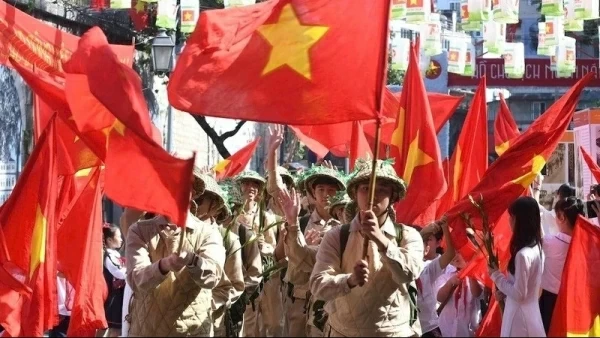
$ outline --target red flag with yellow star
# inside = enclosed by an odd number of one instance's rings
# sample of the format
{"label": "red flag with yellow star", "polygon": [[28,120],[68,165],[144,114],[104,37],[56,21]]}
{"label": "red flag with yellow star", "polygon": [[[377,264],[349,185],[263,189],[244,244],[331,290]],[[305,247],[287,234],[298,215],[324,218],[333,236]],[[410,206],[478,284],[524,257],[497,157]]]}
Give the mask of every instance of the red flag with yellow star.
{"label": "red flag with yellow star", "polygon": [[62,223],[57,232],[57,239],[59,243],[71,243],[57,247],[58,270],[63,273],[75,291],[68,336],[94,336],[97,329],[101,329],[107,326],[104,309],[104,301],[107,295],[107,286],[102,272],[103,262],[97,255],[103,249],[102,228],[103,224],[102,215],[102,179],[103,173],[101,168],[97,167],[65,178],[74,181],[72,185],[77,186],[75,194],[61,214]]}
{"label": "red flag with yellow star", "polygon": [[515,139],[520,133],[518,127],[506,102],[502,93],[500,93],[500,107],[494,123],[494,130],[495,148],[496,152],[499,156],[507,150],[510,144],[510,141]]}
{"label": "red flag with yellow star", "polygon": [[247,6],[201,12],[197,27],[190,37],[170,79],[168,88],[169,100],[175,108],[195,114],[285,124],[306,125],[324,124],[358,120],[373,119],[380,110],[381,96],[387,65],[388,22],[390,11],[390,1],[304,0],[274,0]]}
{"label": "red flag with yellow star", "polygon": [[[595,74],[588,74],[578,82],[543,114],[522,134],[515,141],[502,156],[491,165],[480,181],[468,194],[479,200],[482,196],[484,203],[484,207],[491,225],[495,224],[511,203],[527,189],[541,171],[547,160],[562,138],[572,119],[581,92]],[[466,196],[458,202],[447,212],[448,218],[452,228],[465,228],[459,217],[461,213],[469,214],[473,217],[474,225],[481,230],[481,222],[478,212]],[[464,238],[456,238],[455,243],[464,242]],[[465,232],[459,230],[459,234]]]}
{"label": "red flag with yellow star", "polygon": [[397,174],[404,179],[408,186],[406,197],[396,207],[398,222],[411,224],[436,200],[442,196],[447,187],[442,164],[441,155],[432,116],[423,81],[419,71],[419,65],[414,44],[411,48],[408,69],[405,76],[397,121],[397,127],[392,137],[391,157],[395,157],[395,166]]}
{"label": "red flag with yellow star", "polygon": [[600,228],[594,225],[580,215],[575,225],[562,276],[560,288],[556,302],[548,335],[550,337],[600,337],[600,281],[597,277],[597,268],[600,264]]}
{"label": "red flag with yellow star", "polygon": [[486,80],[483,76],[475,93],[468,112],[455,149],[449,163],[449,173],[448,190],[440,202],[437,214],[440,216],[468,193],[479,181],[487,169],[488,165],[488,127],[486,93]]}
{"label": "red flag with yellow star", "polygon": [[135,72],[119,63],[116,56],[110,49],[106,38],[100,29],[95,27],[84,34],[80,41],[79,47],[70,60],[64,66],[66,74],[66,97],[74,120],[81,137],[105,163],[105,194],[121,206],[154,212],[166,216],[175,224],[183,226],[188,213],[191,190],[192,171],[194,164],[194,157],[185,160],[173,157],[154,141],[149,114],[142,92],[141,81]]}
{"label": "red flag with yellow star", "polygon": [[[0,323],[11,336],[43,336],[44,332],[57,324],[56,275],[56,228],[55,209],[57,197],[57,178],[55,148],[55,135],[54,119],[52,119],[40,137],[12,193],[0,211],[0,224],[6,241],[0,244],[3,255],[2,269],[9,275],[10,281],[3,277],[0,283]],[[26,287],[14,287],[20,282]],[[25,291],[31,289],[31,294]]]}
{"label": "red flag with yellow star", "polygon": [[220,181],[226,178],[233,177],[242,172],[247,166],[255,152],[257,147],[260,140],[260,136],[258,138],[242,148],[232,155],[226,159],[224,159],[217,163],[212,169],[216,174],[216,179]]}

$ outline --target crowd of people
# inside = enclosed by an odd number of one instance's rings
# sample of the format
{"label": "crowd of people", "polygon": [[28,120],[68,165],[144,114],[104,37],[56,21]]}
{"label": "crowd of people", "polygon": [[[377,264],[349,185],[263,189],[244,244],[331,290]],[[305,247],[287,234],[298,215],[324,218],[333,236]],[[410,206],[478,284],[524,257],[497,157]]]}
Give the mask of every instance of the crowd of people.
{"label": "crowd of people", "polygon": [[[369,198],[372,161],[359,161],[347,176],[327,162],[293,175],[278,164],[277,152],[282,140],[282,129],[275,126],[270,139],[265,178],[252,171],[245,171],[233,179],[217,182],[209,170],[195,168],[189,214],[185,226],[172,224],[165,216],[126,208],[118,225],[106,224],[103,229],[104,255],[104,274],[109,292],[105,305],[108,328],[98,335],[115,336],[320,337],[373,336],[424,337],[474,336],[492,296],[504,303],[501,336],[545,336],[549,329],[571,236],[577,217],[584,214],[584,203],[575,197],[575,189],[565,184],[556,192],[553,211],[545,210],[538,202],[543,177],[539,176],[531,187],[532,197],[520,197],[508,209],[512,234],[507,274],[490,267],[489,273],[497,290],[488,288],[475,278],[458,276],[467,263],[454,247],[445,217],[424,227],[396,223],[393,205],[404,197],[406,186],[389,161],[377,160],[374,201],[371,207]],[[61,274],[58,283],[61,323],[48,335],[65,336],[69,321],[72,288]]]}

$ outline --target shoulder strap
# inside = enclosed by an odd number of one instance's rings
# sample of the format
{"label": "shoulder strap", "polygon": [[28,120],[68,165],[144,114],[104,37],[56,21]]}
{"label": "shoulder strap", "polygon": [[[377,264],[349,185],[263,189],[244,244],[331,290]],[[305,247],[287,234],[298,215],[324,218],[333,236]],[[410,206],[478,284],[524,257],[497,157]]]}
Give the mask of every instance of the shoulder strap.
{"label": "shoulder strap", "polygon": [[305,233],[305,231],[310,219],[310,215],[306,215],[302,217],[301,217],[299,221],[300,229],[303,234]]}
{"label": "shoulder strap", "polygon": [[395,227],[397,245],[400,246],[403,239],[403,224],[397,223],[399,224],[394,223],[394,229]]}
{"label": "shoulder strap", "polygon": [[350,224],[346,224],[341,226],[340,231],[340,265],[341,265],[343,257],[344,252],[349,238],[350,230]]}
{"label": "shoulder strap", "polygon": [[246,267],[247,259],[243,249],[244,249],[245,246],[247,241],[247,229],[244,225],[240,225],[238,230],[238,234],[240,243],[241,253],[243,266]]}

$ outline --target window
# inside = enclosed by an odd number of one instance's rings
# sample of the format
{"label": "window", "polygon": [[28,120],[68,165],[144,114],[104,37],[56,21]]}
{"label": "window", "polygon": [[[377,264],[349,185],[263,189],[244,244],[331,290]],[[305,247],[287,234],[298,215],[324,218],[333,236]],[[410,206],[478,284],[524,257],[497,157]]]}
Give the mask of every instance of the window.
{"label": "window", "polygon": [[546,108],[546,103],[544,102],[534,102],[532,103],[531,114],[531,120],[533,121],[543,113],[545,112]]}
{"label": "window", "polygon": [[450,4],[450,8],[451,10],[456,12],[460,12],[460,8],[461,6],[460,2],[451,2]]}

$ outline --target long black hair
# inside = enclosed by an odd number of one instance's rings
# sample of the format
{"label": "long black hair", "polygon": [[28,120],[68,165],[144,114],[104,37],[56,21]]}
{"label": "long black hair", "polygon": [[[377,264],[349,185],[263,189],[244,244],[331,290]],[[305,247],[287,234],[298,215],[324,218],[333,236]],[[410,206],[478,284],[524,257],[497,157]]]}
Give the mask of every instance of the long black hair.
{"label": "long black hair", "polygon": [[120,229],[117,225],[109,223],[104,223],[102,231],[103,231],[103,246],[105,250],[107,248],[106,243],[108,239],[113,238],[115,237],[117,230],[121,230]]}
{"label": "long black hair", "polygon": [[572,229],[575,225],[578,215],[584,215],[584,205],[581,200],[574,197],[569,197],[565,199],[557,201],[555,208],[555,212],[564,214],[567,220],[570,229]]}
{"label": "long black hair", "polygon": [[515,257],[520,250],[526,247],[534,247],[542,244],[541,225],[541,219],[539,205],[537,201],[531,197],[520,197],[511,204],[508,210],[510,215],[514,218],[515,222],[513,233],[510,244],[510,249],[511,257],[508,265],[508,269],[511,274],[515,275]]}

